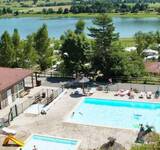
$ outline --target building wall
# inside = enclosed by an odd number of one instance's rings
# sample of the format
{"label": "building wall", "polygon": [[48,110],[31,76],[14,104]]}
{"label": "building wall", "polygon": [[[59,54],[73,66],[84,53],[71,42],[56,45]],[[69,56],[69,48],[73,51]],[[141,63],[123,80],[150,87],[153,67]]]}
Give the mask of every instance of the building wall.
{"label": "building wall", "polygon": [[12,102],[14,102],[19,96],[20,98],[20,94],[23,90],[24,91],[25,86],[24,81],[25,80],[21,80],[20,82],[4,91],[0,94],[0,109],[2,109],[6,107],[6,105],[7,107],[9,102],[8,101],[7,91],[10,90],[11,90],[12,98]]}

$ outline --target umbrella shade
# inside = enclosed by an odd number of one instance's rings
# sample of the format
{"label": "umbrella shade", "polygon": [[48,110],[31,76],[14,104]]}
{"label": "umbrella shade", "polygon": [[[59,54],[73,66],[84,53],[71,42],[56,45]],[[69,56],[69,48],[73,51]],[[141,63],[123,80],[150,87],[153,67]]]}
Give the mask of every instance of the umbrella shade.
{"label": "umbrella shade", "polygon": [[116,142],[111,146],[109,146],[108,143],[103,144],[100,148],[99,150],[126,150],[122,145]]}
{"label": "umbrella shade", "polygon": [[87,77],[83,77],[80,81],[79,79],[79,83],[85,83],[89,82],[89,79]]}
{"label": "umbrella shade", "polygon": [[114,141],[117,139],[110,137],[108,139],[109,141],[101,146],[99,150],[125,150],[125,148],[120,144]]}

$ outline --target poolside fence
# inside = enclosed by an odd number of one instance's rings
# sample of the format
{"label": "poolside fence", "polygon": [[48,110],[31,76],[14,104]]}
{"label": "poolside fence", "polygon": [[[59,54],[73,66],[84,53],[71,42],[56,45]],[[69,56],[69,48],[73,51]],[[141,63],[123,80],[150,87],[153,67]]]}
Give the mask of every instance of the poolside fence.
{"label": "poolside fence", "polygon": [[[9,125],[9,122],[13,120],[14,118],[18,116],[22,113],[36,101],[36,96],[37,96],[41,93],[36,93],[38,94],[33,97],[29,97],[27,98],[22,102],[18,104],[16,104],[10,108],[10,112],[6,113],[3,117],[3,122],[0,122],[0,126],[4,126],[2,125],[6,126],[4,125],[7,124]],[[48,101],[49,103],[51,102],[60,95],[63,91],[63,89],[61,88],[57,88],[59,89],[54,90],[52,94],[45,98],[47,104]],[[49,98],[49,101],[48,100]]]}

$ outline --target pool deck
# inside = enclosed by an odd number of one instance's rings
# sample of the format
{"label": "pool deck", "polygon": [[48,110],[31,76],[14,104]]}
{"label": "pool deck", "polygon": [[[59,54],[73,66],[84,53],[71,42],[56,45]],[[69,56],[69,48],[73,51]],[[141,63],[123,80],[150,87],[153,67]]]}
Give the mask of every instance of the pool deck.
{"label": "pool deck", "polygon": [[[20,139],[25,141],[31,134],[41,134],[60,137],[64,138],[68,138],[80,140],[81,142],[80,146],[78,150],[93,150],[93,149],[98,147],[107,142],[107,138],[111,136],[116,138],[118,143],[119,142],[124,146],[129,150],[129,149],[134,142],[136,138],[137,134],[137,131],[130,130],[124,129],[116,129],[104,127],[92,126],[85,125],[75,124],[64,122],[64,120],[73,109],[80,101],[82,97],[75,98],[70,96],[70,95],[73,90],[68,89],[65,95],[59,99],[56,103],[52,103],[50,108],[47,113],[47,115],[38,115],[24,114],[24,113],[19,116],[12,121],[11,124],[10,128],[16,130],[17,132],[17,136],[16,134],[17,139]],[[97,91],[90,97],[101,98],[107,98],[114,99],[114,92],[111,92],[107,93],[103,91]],[[15,150],[18,148],[16,147],[2,147],[2,143],[4,139],[4,135],[0,134],[0,150]],[[143,99],[145,100],[140,100],[138,101],[156,102],[160,102],[160,99],[152,100],[147,100]],[[128,100],[128,96],[122,97],[117,96],[116,99],[121,99]]]}

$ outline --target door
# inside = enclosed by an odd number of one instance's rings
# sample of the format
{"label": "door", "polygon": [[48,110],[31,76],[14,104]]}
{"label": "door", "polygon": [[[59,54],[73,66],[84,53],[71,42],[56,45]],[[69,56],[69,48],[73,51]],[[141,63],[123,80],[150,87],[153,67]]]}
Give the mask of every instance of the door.
{"label": "door", "polygon": [[7,92],[8,105],[11,105],[12,103],[12,95],[11,90],[10,88]]}

